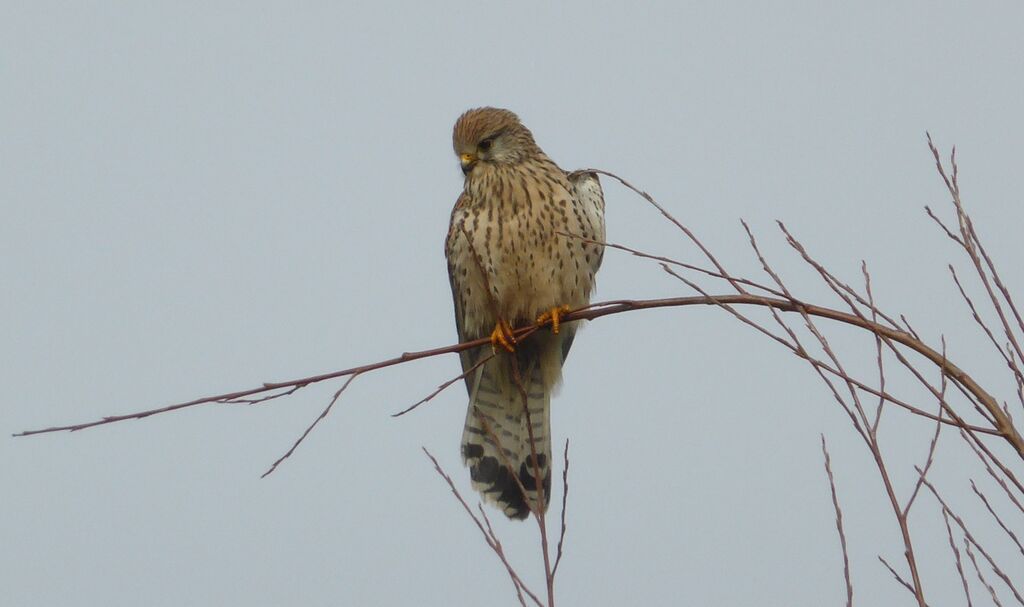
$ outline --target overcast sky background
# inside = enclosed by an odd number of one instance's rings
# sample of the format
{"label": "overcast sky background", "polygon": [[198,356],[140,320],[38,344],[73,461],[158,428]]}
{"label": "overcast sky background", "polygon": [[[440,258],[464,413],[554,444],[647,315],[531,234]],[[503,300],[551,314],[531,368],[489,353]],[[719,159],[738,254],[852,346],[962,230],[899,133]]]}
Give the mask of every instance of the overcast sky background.
{"label": "overcast sky background", "polygon": [[[455,333],[442,245],[452,204],[463,186],[449,137],[454,119],[466,108],[491,104],[515,110],[562,168],[599,167],[616,172],[653,194],[738,273],[759,274],[738,220],[745,217],[799,295],[838,307],[785,246],[772,222],[782,218],[812,252],[853,283],[865,258],[882,306],[907,315],[932,343],[944,332],[951,357],[1009,400],[1013,389],[968,318],[944,267],[957,252],[922,212],[926,203],[950,217],[947,197],[924,142],[927,129],[944,149],[958,145],[965,201],[1011,289],[1021,289],[1021,160],[1024,149],[1024,8],[1019,4],[866,3],[852,9],[811,3],[602,6],[589,3],[384,3],[293,7],[267,3],[3,3],[0,7],[0,371],[2,433],[120,413],[345,367],[453,342]],[[264,406],[211,406],[69,434],[0,439],[0,593],[10,605],[502,605],[516,602],[505,572],[419,449],[428,446],[470,498],[468,476],[458,457],[466,394],[457,386],[406,418],[389,418],[460,371],[452,355],[359,377],[334,412],[273,476],[258,478],[318,414],[337,385],[317,386]],[[900,539],[866,449],[808,366],[716,309],[687,308],[616,316],[594,322],[577,338],[552,415],[556,445],[571,436],[570,525],[557,593],[565,605],[842,605],[842,567],[819,441],[827,434],[847,523],[855,588],[859,604],[908,604],[911,598],[876,561],[879,553],[905,572]],[[699,253],[638,197],[606,180],[608,240],[697,263]],[[935,502],[923,496],[913,521],[931,605],[963,604]],[[599,278],[597,300],[691,294],[654,264],[609,251]],[[932,427],[891,410],[882,435],[904,498]],[[982,476],[946,432],[934,477],[957,504],[980,517],[965,478]],[[505,522],[492,512],[501,540],[531,586],[542,587],[535,525]],[[837,331],[848,365],[871,376],[875,357],[871,338]],[[1022,561],[993,540],[992,550],[1019,574]]]}

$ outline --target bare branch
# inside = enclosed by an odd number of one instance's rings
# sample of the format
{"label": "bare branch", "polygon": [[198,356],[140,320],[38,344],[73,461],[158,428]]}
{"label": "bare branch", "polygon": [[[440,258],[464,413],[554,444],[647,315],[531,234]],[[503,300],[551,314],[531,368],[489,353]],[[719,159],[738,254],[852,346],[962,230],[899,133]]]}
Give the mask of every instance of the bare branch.
{"label": "bare branch", "polygon": [[[973,264],[977,274],[1003,327],[1005,335],[1011,344],[1019,359],[1024,359],[1024,353],[1005,314],[999,297],[991,285],[989,274],[992,273],[992,280],[1003,296],[1003,300],[1011,310],[1017,322],[1017,329],[1024,331],[1024,324],[1011,296],[999,278],[994,266],[984,249],[970,219],[963,206],[957,181],[957,168],[955,160],[955,147],[951,153],[950,163],[952,168],[952,178],[948,177],[938,152],[929,135],[928,144],[933,154],[938,172],[943,179],[951,196],[960,228],[963,249],[967,253]],[[984,265],[981,258],[985,259]]]}
{"label": "bare branch", "polygon": [[975,570],[977,576],[981,583],[987,589],[994,604],[998,607],[1003,607],[994,588],[986,579],[981,571],[975,556],[971,548],[971,544],[965,537],[964,542],[964,548]]}
{"label": "bare branch", "polygon": [[624,179],[613,173],[598,169],[585,169],[572,173],[596,173],[604,175],[616,180],[624,186],[636,193],[657,209],[660,213],[686,235],[701,251],[717,270],[733,287],[739,294],[747,293],[740,283],[731,277],[724,267],[711,252],[695,235],[692,231],[678,220],[663,207],[648,193],[635,187]]}
{"label": "bare branch", "polygon": [[1018,603],[1024,606],[1024,600],[1009,577],[997,564],[985,549],[973,536],[962,519],[951,509],[932,484],[927,480],[923,480],[925,485],[935,497],[940,504],[944,512],[948,513],[951,518],[957,523],[965,537],[965,545],[967,545],[969,555],[973,561],[975,557],[971,553],[969,545],[973,545],[985,558],[989,565],[996,574],[1012,592]]}
{"label": "bare branch", "polygon": [[564,450],[563,476],[563,491],[561,511],[561,519],[559,539],[557,545],[555,562],[551,572],[551,577],[554,578],[563,555],[563,545],[567,528],[566,520],[567,498],[569,488],[568,481],[569,457],[568,458],[569,444],[569,440],[566,439]]}
{"label": "bare branch", "polygon": [[274,472],[277,468],[285,459],[289,458],[310,433],[329,413],[342,394],[360,373],[354,373],[348,378],[340,388],[336,391],[331,400],[318,417],[312,422],[290,448],[269,467],[261,476],[262,479]]}
{"label": "bare branch", "polygon": [[[965,372],[938,353],[905,331],[878,324],[852,314],[796,301],[747,294],[685,297],[645,300],[618,300],[598,303],[567,313],[561,322],[598,319],[605,316],[646,309],[700,305],[750,305],[772,308],[786,312],[795,312],[828,319],[859,327],[879,334],[916,352],[942,368],[949,377],[959,382],[982,402],[997,420],[995,431],[1012,445],[1019,454],[1024,458],[1024,440],[995,400]],[[433,349],[406,353],[390,359],[344,370],[284,382],[266,383],[259,387],[220,395],[205,397],[164,407],[123,415],[106,417],[90,422],[23,431],[13,436],[21,436],[64,431],[74,431],[131,419],[139,419],[184,408],[254,395],[278,389],[305,386],[332,379],[359,374],[438,355],[454,353],[488,344],[489,337]],[[528,325],[514,330],[515,339],[521,340],[539,329],[536,325]],[[961,425],[962,421],[954,414],[953,419]]]}
{"label": "bare branch", "polygon": [[266,395],[262,397],[253,399],[241,398],[219,400],[218,403],[227,404],[238,404],[251,405],[258,404],[279,398],[289,396],[305,386],[302,385],[296,385],[282,392]]}
{"label": "bare branch", "polygon": [[451,385],[466,378],[497,355],[493,353],[478,361],[463,373],[443,383],[432,393],[403,410],[393,414],[392,417],[398,417],[407,414],[421,405],[431,400]]}
{"label": "bare branch", "polygon": [[634,256],[664,263],[697,272],[713,278],[728,280],[733,280],[741,284],[747,285],[777,297],[785,297],[784,293],[748,279],[726,276],[718,272],[663,256],[648,253],[620,244],[598,241],[575,234],[559,231],[558,234],[575,239],[587,244],[592,244],[627,252]]}
{"label": "bare branch", "polygon": [[1024,375],[1014,362],[1014,350],[1004,350],[995,338],[991,330],[978,313],[973,301],[966,292],[953,266],[949,265],[947,266],[960,293],[970,310],[973,318],[989,339],[1014,376],[1017,382],[1019,391],[1021,385],[1024,385]]}
{"label": "bare branch", "polygon": [[[862,260],[861,264],[862,274],[864,278],[865,289],[872,317],[872,321],[877,323],[878,313],[878,309],[875,304],[871,283],[871,277],[867,267],[866,261]],[[879,378],[879,392],[885,393],[885,385],[886,379],[883,360],[882,343],[881,337],[876,334],[874,336],[876,351],[876,360]],[[876,436],[886,398],[879,396],[879,400],[876,408],[874,420],[870,428],[871,434]],[[939,416],[941,419],[941,407]]]}
{"label": "bare branch", "polygon": [[[1005,479],[1009,481],[1019,492],[1024,493],[1024,487],[1008,467],[1004,464],[992,453],[990,449],[973,434],[961,428],[961,436],[983,464],[990,475],[1004,490],[1011,502],[1024,514],[1024,507],[1008,486]],[[991,466],[990,462],[996,466],[1005,477],[999,476]]]}
{"label": "bare branch", "polygon": [[957,547],[953,537],[948,514],[944,509],[942,512],[947,532],[950,547],[955,557],[955,565],[959,576],[961,580],[967,602],[967,607],[972,607],[971,597],[968,583],[963,569],[960,551]]}
{"label": "bare branch", "polygon": [[927,215],[945,232],[948,237],[961,246],[965,246],[963,240],[955,234],[935,215],[930,207],[926,205],[925,208]]}
{"label": "bare branch", "polygon": [[431,460],[437,473],[445,480],[453,494],[482,533],[487,544],[498,557],[508,573],[515,587],[520,603],[526,607],[522,592],[526,593],[538,607],[545,607],[539,599],[525,584],[507,559],[502,547],[484,514],[485,525],[475,514],[460,494],[451,478],[442,468],[436,459],[425,447],[421,447],[427,457]]}
{"label": "bare branch", "polygon": [[916,592],[913,586],[902,578],[895,570],[883,557],[879,555],[878,558],[882,563],[890,572],[898,582],[910,592],[916,596]]}
{"label": "bare branch", "polygon": [[833,504],[836,516],[836,525],[840,540],[842,553],[847,596],[847,607],[852,607],[853,603],[853,589],[851,578],[849,561],[846,538],[843,526],[842,512],[838,500],[831,464],[830,456],[826,444],[824,434],[821,434],[821,441],[825,468],[829,482]]}
{"label": "bare branch", "polygon": [[1008,528],[1001,518],[994,510],[986,497],[977,487],[973,479],[970,481],[972,489],[977,496],[983,503],[989,512],[1006,534],[1014,543],[1024,557],[1024,548],[1014,532]]}
{"label": "bare branch", "polygon": [[[927,474],[931,467],[933,462],[938,440],[942,427],[942,423],[937,423],[934,434],[930,443],[925,465],[918,477],[911,495],[906,504],[903,511],[903,516],[907,517],[912,506],[918,494]],[[945,397],[947,384],[945,374],[941,379],[941,393],[940,404],[938,415],[941,418],[943,410],[941,404]],[[942,338],[943,350],[945,356],[945,337]]]}
{"label": "bare branch", "polygon": [[533,514],[538,526],[548,595],[548,607],[554,607],[554,577],[550,558],[546,526],[545,505],[550,497],[546,495],[543,479],[541,475],[533,424],[528,399],[528,391],[523,381],[517,358],[513,356],[508,359],[511,366],[512,376],[521,396],[529,441],[530,447],[530,458],[536,494],[536,501],[531,500],[524,487],[519,481],[514,467],[508,466],[512,477],[517,479],[525,501]]}

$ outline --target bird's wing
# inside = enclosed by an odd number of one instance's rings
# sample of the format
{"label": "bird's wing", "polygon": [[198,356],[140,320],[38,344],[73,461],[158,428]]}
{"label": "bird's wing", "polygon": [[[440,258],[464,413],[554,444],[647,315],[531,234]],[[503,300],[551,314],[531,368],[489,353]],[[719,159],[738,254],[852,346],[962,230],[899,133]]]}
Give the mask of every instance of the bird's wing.
{"label": "bird's wing", "polygon": [[[584,212],[584,221],[589,223],[590,239],[603,243],[605,239],[605,205],[602,187],[596,173],[585,171],[576,171],[566,174],[573,187],[572,194]],[[603,245],[598,254],[591,262],[591,271],[596,274],[603,259]]]}
{"label": "bird's wing", "polygon": [[[596,173],[584,171],[574,171],[566,175],[572,186],[571,194],[584,212],[583,221],[590,225],[580,227],[585,232],[580,236],[587,236],[593,240],[603,243],[605,239],[604,200],[603,191]],[[566,332],[562,342],[562,360],[566,358],[572,345],[575,335],[574,328]],[[592,273],[596,274],[603,259],[604,247],[600,246],[597,255],[592,258],[590,264]]]}
{"label": "bird's wing", "polygon": [[[463,191],[453,208],[448,235],[446,241],[445,248],[455,316],[458,339],[460,343],[477,337],[469,337],[464,328],[465,320],[462,295],[464,287],[456,270],[458,260],[455,257],[459,248],[455,246],[457,241],[466,237],[461,230],[461,211],[468,202],[468,196]],[[476,364],[483,350],[479,347],[460,352],[460,359],[463,371],[467,371]],[[474,381],[473,374],[465,378],[467,390],[471,395]]]}

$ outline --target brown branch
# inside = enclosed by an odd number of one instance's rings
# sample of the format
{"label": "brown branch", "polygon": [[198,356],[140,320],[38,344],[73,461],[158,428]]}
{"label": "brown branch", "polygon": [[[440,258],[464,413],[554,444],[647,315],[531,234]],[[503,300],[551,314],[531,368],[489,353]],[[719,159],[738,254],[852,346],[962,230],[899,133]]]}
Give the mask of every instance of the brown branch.
{"label": "brown branch", "polygon": [[965,429],[961,429],[961,437],[969,446],[983,464],[990,475],[1004,490],[1009,499],[1024,515],[1024,507],[1011,490],[1004,479],[998,475],[989,463],[991,461],[1003,474],[1017,490],[1024,494],[1024,487],[1009,468],[999,460],[983,442],[975,435],[966,431]]}
{"label": "brown branch", "polygon": [[525,584],[507,559],[500,542],[495,535],[484,513],[484,519],[486,526],[477,517],[456,488],[452,479],[442,468],[437,460],[425,447],[421,447],[427,457],[431,460],[437,473],[445,480],[453,494],[482,533],[487,544],[498,557],[508,573],[516,589],[520,603],[525,606],[525,601],[522,595],[523,591],[531,598],[538,607],[545,607],[539,599]]}
{"label": "brown branch", "polygon": [[[945,357],[929,347],[925,346],[927,352],[893,337],[889,332],[872,328],[873,332],[883,339],[902,365],[923,385],[937,397],[939,393],[902,354],[891,342],[896,341],[923,355],[936,365],[954,381],[976,398],[992,417],[990,421],[1000,433],[1017,451],[1019,456],[1024,457],[1024,440],[1017,430],[1008,414],[1003,410],[997,400],[975,382],[972,377],[950,364],[944,364]],[[782,223],[778,222],[790,245],[800,253],[804,260],[819,272],[825,281],[850,307],[855,317],[869,326],[876,327],[881,326],[867,320],[850,299],[843,294],[839,281],[809,255],[802,245],[788,231]],[[958,414],[940,398],[946,411],[955,421],[959,418]],[[919,339],[911,338],[914,343],[925,345]],[[895,331],[896,334],[907,336],[903,331]]]}
{"label": "brown branch", "polygon": [[[1024,381],[1018,379],[1016,391],[1018,397],[1018,401],[1024,406]],[[1018,360],[1011,350],[1010,353],[1010,365],[1014,370],[1019,372],[1020,364]],[[1016,373],[1015,375],[1020,375],[1020,373]]]}
{"label": "brown branch", "polygon": [[928,144],[936,163],[937,170],[944,181],[951,196],[960,228],[962,242],[960,243],[974,265],[976,273],[984,288],[1010,342],[1019,359],[1024,359],[1024,353],[1004,312],[998,296],[990,283],[989,274],[1016,319],[1019,330],[1024,331],[1024,324],[1012,298],[1000,279],[992,262],[985,251],[970,219],[963,206],[957,180],[958,169],[956,164],[955,146],[951,152],[950,163],[952,170],[952,177],[948,177],[938,152],[929,134]]}
{"label": "brown branch", "polygon": [[[900,325],[892,318],[877,307],[873,301],[873,294],[866,299],[850,286],[842,281],[816,260],[810,256],[801,242],[796,239],[788,230],[782,221],[776,221],[777,225],[786,238],[787,243],[800,254],[802,259],[816,271],[831,290],[844,301],[855,315],[864,318],[856,304],[868,308],[872,313],[888,322],[890,327],[896,328]],[[862,268],[866,265],[862,260]]]}
{"label": "brown branch", "polygon": [[902,578],[895,570],[883,557],[879,555],[878,558],[882,563],[890,572],[895,578],[897,582],[903,586],[910,592],[916,596],[916,592],[913,586]]}
{"label": "brown branch", "polygon": [[393,414],[392,417],[398,417],[406,414],[436,397],[443,391],[450,386],[455,383],[466,378],[480,367],[495,357],[497,353],[493,353],[483,358],[468,369],[463,373],[443,383],[435,390],[432,393],[403,410]]}
{"label": "brown branch", "polygon": [[[874,297],[872,289],[871,277],[867,267],[866,261],[862,260],[861,265],[862,274],[864,278],[865,287],[865,291],[872,316],[872,321],[877,323],[878,313],[878,309],[874,301]],[[876,349],[876,360],[879,378],[879,392],[884,393],[885,389],[886,377],[884,369],[882,343],[881,337],[874,333],[874,338]],[[879,400],[876,408],[874,420],[869,430],[872,435],[877,435],[877,431],[881,421],[881,417],[885,402],[885,398],[879,395]]]}
{"label": "brown branch", "polygon": [[927,204],[924,208],[928,216],[945,232],[948,237],[961,246],[965,246],[963,240],[955,234],[935,215],[930,207]]}
{"label": "brown branch", "polygon": [[[925,485],[940,504],[944,512],[948,513],[950,517],[954,520],[963,532],[969,555],[973,562],[974,558],[970,550],[970,545],[973,545],[985,558],[989,565],[996,574],[1012,592],[1018,603],[1024,606],[1024,600],[1009,577],[997,564],[994,560],[984,548],[974,537],[962,519],[951,509],[929,480],[924,480]],[[919,473],[921,469],[917,469]]]}
{"label": "brown branch", "polygon": [[287,390],[279,393],[267,395],[259,398],[252,399],[242,398],[218,400],[217,403],[228,404],[240,404],[249,405],[258,404],[279,398],[285,397],[295,393],[300,389],[304,387],[303,385],[296,385]]}
{"label": "brown branch", "polygon": [[[921,487],[933,463],[938,440],[942,427],[942,423],[937,423],[933,436],[931,440],[925,464],[916,482],[910,497],[908,499],[903,511],[903,516],[907,517],[913,504],[919,493]],[[941,386],[940,405],[938,413],[940,419],[943,411],[942,404],[946,392],[947,384],[945,375],[942,375]],[[943,335],[942,341],[943,347],[943,353],[945,356],[945,339]]]}
{"label": "brown branch", "polygon": [[955,565],[963,587],[968,607],[972,607],[971,597],[968,583],[963,569],[960,551],[957,547],[953,537],[948,514],[944,509],[942,512],[947,532],[950,547],[955,557]]}
{"label": "brown branch", "polygon": [[719,272],[659,255],[648,253],[620,244],[594,240],[573,233],[558,231],[557,234],[576,239],[585,244],[590,244],[623,251],[637,257],[665,263],[700,273],[713,278],[729,280],[755,288],[778,297],[785,297],[785,294],[775,289],[748,279],[723,275]]}
{"label": "brown branch", "polygon": [[1005,302],[1007,303],[1017,323],[1019,329],[1024,333],[1024,320],[1019,312],[1011,295],[1003,283],[991,259],[974,229],[973,223],[968,216],[967,220],[967,224],[974,242],[986,263],[993,281],[1001,293]]}
{"label": "brown branch", "polygon": [[[790,233],[782,222],[777,222],[781,230],[785,235],[788,243],[800,254],[803,259],[817,271],[823,280],[848,306],[853,314],[863,321],[868,321],[853,300],[862,305],[869,305],[857,293],[840,281],[810,255],[799,241]],[[996,411],[1005,423],[999,424],[997,420],[986,416],[986,411],[980,408],[977,390],[985,391],[978,386],[964,386],[959,377],[951,376],[957,388],[967,396],[987,421],[1000,429],[1001,433],[1005,430],[1014,433],[1018,432],[1007,414],[1000,409],[997,401],[986,393],[985,407]],[[928,390],[939,399],[941,405],[953,421],[962,424],[961,418],[945,400],[936,388],[929,383],[920,372],[903,354],[884,333],[875,332],[876,337],[880,337],[899,362]],[[889,319],[872,304],[872,310],[888,320]],[[935,363],[945,371],[945,366],[939,362]],[[1024,452],[1018,451],[1024,458]]]}
{"label": "brown branch", "polygon": [[289,458],[310,433],[329,413],[342,394],[359,374],[354,372],[334,394],[331,400],[321,413],[306,429],[290,448],[269,467],[261,476],[262,479],[274,472],[283,461]]}
{"label": "brown branch", "polygon": [[1003,359],[1007,366],[1014,375],[1019,389],[1021,385],[1024,385],[1024,375],[1014,362],[1014,352],[1012,349],[1006,350],[999,344],[991,330],[981,317],[973,301],[969,296],[960,281],[954,268],[951,264],[947,266],[956,285],[962,297],[970,309],[973,318],[989,339],[994,347]]}
{"label": "brown branch", "polygon": [[565,444],[564,453],[564,461],[562,478],[563,482],[563,491],[561,511],[561,519],[559,539],[557,545],[555,562],[551,572],[551,577],[554,578],[563,555],[563,545],[567,529],[566,518],[567,497],[569,488],[568,481],[569,457],[568,458],[569,446],[569,441],[567,437]]}
{"label": "brown branch", "polygon": [[830,456],[826,445],[824,433],[821,436],[822,448],[824,459],[824,464],[830,487],[832,500],[836,516],[836,525],[840,540],[842,553],[847,596],[847,607],[852,607],[853,603],[853,589],[851,578],[846,536],[843,527],[842,511],[837,497],[837,493],[832,470]]}
{"label": "brown branch", "polygon": [[599,169],[583,169],[572,173],[573,175],[583,173],[595,173],[607,176],[617,181],[627,188],[638,194],[654,207],[668,220],[672,223],[689,238],[715,267],[720,275],[730,283],[737,292],[741,294],[746,293],[741,284],[730,275],[724,267],[704,244],[696,237],[694,233],[671,214],[648,193],[639,189],[621,177],[613,173]]}
{"label": "brown branch", "polygon": [[[616,300],[598,303],[567,313],[561,322],[589,320],[627,312],[660,308],[702,305],[748,305],[766,307],[793,313],[800,312],[873,331],[920,354],[944,370],[949,377],[958,381],[981,401],[997,420],[1005,420],[1005,425],[991,430],[980,428],[971,430],[1002,435],[1024,458],[1024,440],[1012,425],[994,398],[978,385],[968,374],[907,332],[875,323],[848,313],[791,300],[746,294],[682,297],[646,300]],[[432,349],[405,353],[389,359],[343,370],[297,379],[263,384],[259,387],[196,399],[163,407],[128,414],[104,417],[95,421],[22,431],[13,436],[24,436],[65,431],[77,431],[102,425],[135,419],[140,419],[181,409],[259,394],[284,388],[301,387],[337,378],[365,373],[404,363],[440,355],[455,353],[489,344],[491,340],[486,337],[475,340]],[[535,324],[515,329],[513,333],[518,341],[524,339],[538,329]]]}
{"label": "brown branch", "polygon": [[[497,549],[502,550],[501,543],[497,536],[496,532],[494,531],[489,518],[481,503],[477,501],[477,509],[486,527],[486,533]],[[514,571],[509,571],[512,578],[518,599],[522,607],[526,607],[523,595],[523,590],[526,590],[525,586],[517,574],[513,577]],[[530,593],[531,598],[539,604],[539,600]],[[445,481],[452,482],[447,477]],[[507,572],[509,565],[506,564]]]}
{"label": "brown branch", "polygon": [[[212,396],[203,397],[162,407],[123,415],[109,416],[90,422],[23,431],[12,435],[17,437],[65,431],[78,431],[102,425],[129,420],[142,419],[155,415],[206,404],[217,404],[225,401],[285,388],[302,387],[330,380],[353,375],[367,373],[399,364],[445,354],[456,353],[491,343],[489,337],[475,340],[433,349],[404,353],[399,356],[381,361],[360,366],[303,378],[277,382],[267,382],[258,387]],[[538,329],[534,325],[517,329],[514,333],[517,339],[522,339]]]}
{"label": "brown branch", "polygon": [[[666,265],[662,264],[665,271],[701,294],[745,324],[775,341],[812,365],[819,374],[824,371],[852,383],[861,390],[892,403],[916,415],[963,429],[968,429],[974,432],[995,435],[1001,434],[996,430],[965,424],[960,418],[944,419],[917,408],[887,393],[877,390],[855,378],[843,376],[842,372],[820,360],[813,357],[804,349],[791,329],[777,317],[777,312],[770,304],[768,306],[776,320],[789,336],[791,342],[773,333],[740,313],[724,301],[735,296],[712,296],[693,282],[678,274]],[[808,306],[800,302],[793,302],[797,305]],[[827,385],[830,381],[823,377],[821,377]],[[854,416],[855,427],[860,427]]]}
{"label": "brown branch", "polygon": [[994,604],[998,607],[1003,607],[993,586],[987,581],[982,572],[975,556],[971,548],[971,544],[965,537],[964,542],[964,548],[975,570],[977,576],[983,586],[987,589]]}
{"label": "brown branch", "polygon": [[998,524],[1017,547],[1024,557],[1024,548],[1014,532],[1004,523],[1000,516],[996,513],[986,497],[977,487],[973,479],[970,482],[973,491],[983,503],[988,511]]}
{"label": "brown branch", "polygon": [[[531,500],[524,487],[518,480],[518,475],[515,468],[509,465],[510,476],[517,479],[525,502],[533,514],[538,526],[544,567],[548,601],[548,607],[554,607],[554,579],[550,557],[546,525],[545,508],[549,497],[545,492],[543,478],[541,474],[532,419],[529,406],[528,391],[523,380],[516,356],[510,356],[508,360],[511,368],[511,375],[521,396],[530,448],[530,459],[533,475],[536,500]],[[532,376],[534,369],[530,367],[529,372]],[[549,472],[551,465],[548,461]],[[548,438],[550,441],[550,429]],[[539,359],[536,364],[540,364]]]}
{"label": "brown branch", "polygon": [[[878,415],[874,424],[870,422],[851,377],[843,367],[838,356],[831,347],[829,342],[806,311],[800,310],[806,327],[816,338],[822,349],[840,373],[839,377],[845,382],[853,403],[853,410],[844,400],[830,381],[825,381],[836,399],[849,415],[856,430],[860,433],[873,457],[901,532],[905,549],[904,554],[912,576],[912,590],[920,607],[927,607],[908,523],[907,510],[901,510],[876,434],[872,429],[877,427]],[[869,321],[857,306],[868,303],[851,288],[840,281],[809,255],[801,243],[790,233],[782,222],[777,222],[787,241],[801,256],[804,261],[815,269],[835,294],[843,300],[858,319],[878,325],[874,320]],[[751,242],[763,266],[790,299],[793,298],[779,276],[770,268],[757,248],[756,242],[747,227]],[[870,308],[874,316],[880,314],[869,295]],[[903,358],[887,338],[885,343],[895,351],[898,359],[903,362]],[[913,367],[904,363],[918,377],[923,380]],[[944,398],[940,396],[940,405],[946,404]],[[883,367],[879,355],[879,369]],[[879,333],[875,332],[876,340],[880,338]]]}
{"label": "brown branch", "polygon": [[905,315],[901,314],[900,318],[903,327],[905,327],[906,331],[912,335],[916,340],[923,341],[920,337],[918,333],[914,329]]}

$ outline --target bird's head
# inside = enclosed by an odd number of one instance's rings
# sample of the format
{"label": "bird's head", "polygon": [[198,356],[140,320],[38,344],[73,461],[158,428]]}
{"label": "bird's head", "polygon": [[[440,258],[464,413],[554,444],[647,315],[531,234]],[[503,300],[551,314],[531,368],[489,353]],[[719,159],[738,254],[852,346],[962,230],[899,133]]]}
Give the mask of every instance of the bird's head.
{"label": "bird's head", "polygon": [[502,165],[512,165],[524,161],[539,151],[531,133],[520,121],[517,115],[508,110],[489,107],[470,109],[462,114],[455,123],[453,134],[453,144],[455,153],[459,158],[463,173],[469,175],[479,164]]}

